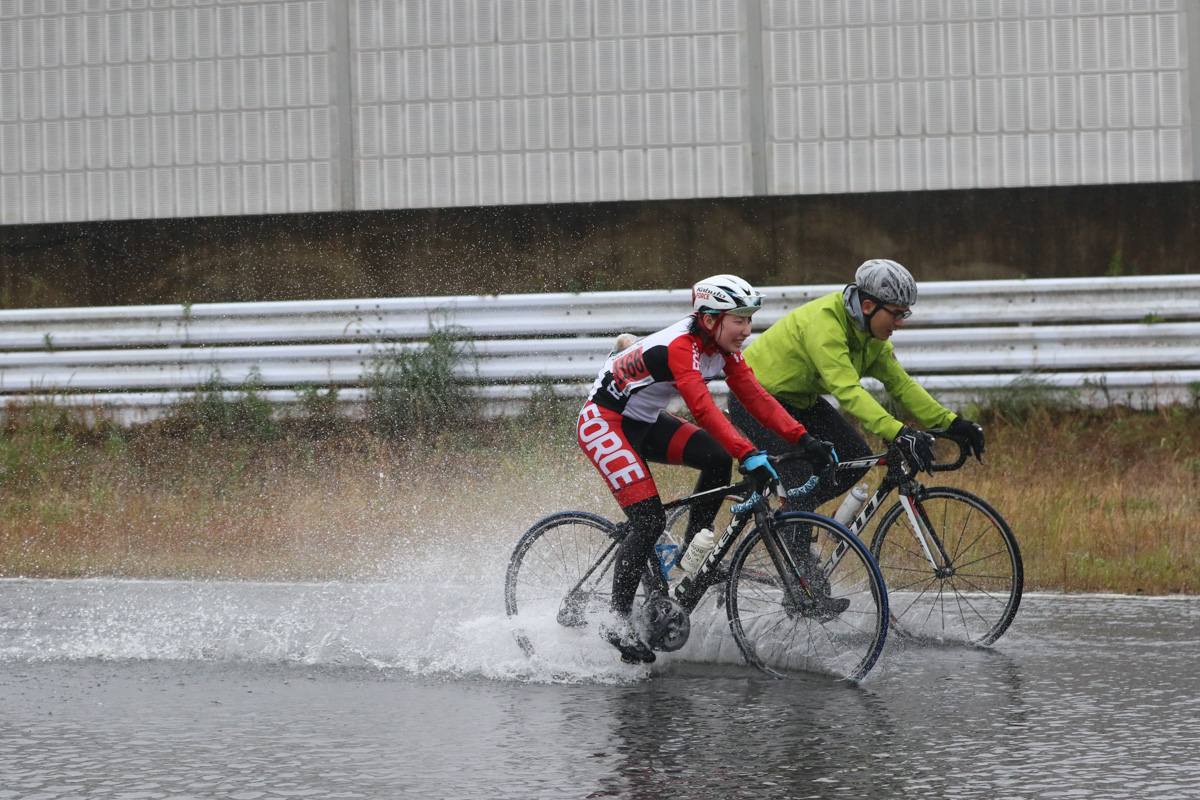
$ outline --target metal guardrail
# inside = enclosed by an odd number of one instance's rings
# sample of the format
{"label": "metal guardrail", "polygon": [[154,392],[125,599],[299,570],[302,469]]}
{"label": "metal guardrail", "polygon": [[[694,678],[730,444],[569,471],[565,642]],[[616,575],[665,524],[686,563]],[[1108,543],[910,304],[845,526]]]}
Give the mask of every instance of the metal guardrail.
{"label": "metal guardrail", "polygon": [[[19,401],[54,394],[59,402],[88,406],[105,405],[143,417],[193,391],[215,375],[234,388],[256,373],[271,400],[287,403],[303,385],[338,386],[342,401],[361,404],[363,380],[375,356],[392,348],[420,348],[434,326],[457,325],[473,342],[479,366],[463,376],[478,381],[494,407],[529,396],[531,381],[551,382],[580,395],[604,363],[616,332],[649,333],[687,314],[691,299],[688,290],[656,291],[113,307],[0,311],[0,400]],[[924,283],[911,326],[895,334],[896,351],[908,370],[944,402],[962,401],[1033,375],[1044,388],[1087,393],[1097,403],[1124,402],[1148,406],[1191,398],[1190,384],[1200,380],[1200,276],[1178,276]],[[760,331],[798,305],[841,288],[839,285],[766,287],[767,301],[755,321]]]}
{"label": "metal guardrail", "polygon": [[[0,310],[0,351],[88,348],[221,345],[265,342],[416,340],[428,335],[431,319],[467,328],[474,337],[607,335],[624,329],[647,334],[677,320],[689,307],[688,289],[657,291],[528,294],[381,299],[71,308],[67,309]],[[1110,278],[1018,280],[922,283],[919,312],[911,320],[910,328],[1161,320],[1200,319],[1200,277],[1187,275]],[[764,287],[767,300],[756,321],[760,329],[779,319],[790,309],[842,287],[838,285]]]}

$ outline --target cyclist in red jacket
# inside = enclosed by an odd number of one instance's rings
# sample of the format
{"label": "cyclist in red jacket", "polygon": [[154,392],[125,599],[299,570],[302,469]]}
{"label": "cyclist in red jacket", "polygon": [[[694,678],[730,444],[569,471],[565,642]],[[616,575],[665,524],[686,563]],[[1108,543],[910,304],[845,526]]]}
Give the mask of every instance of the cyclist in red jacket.
{"label": "cyclist in red jacket", "polygon": [[[696,492],[718,488],[729,483],[734,457],[763,484],[779,479],[764,453],[740,435],[716,406],[706,384],[723,372],[732,394],[759,421],[788,441],[832,464],[834,456],[763,389],[740,353],[752,329],[751,316],[761,307],[762,295],[737,276],[719,275],[696,283],[692,293],[694,314],[611,355],[601,371],[580,414],[577,431],[580,446],[604,478],[629,520],[629,532],[619,547],[614,571],[612,605],[617,621],[600,629],[603,637],[621,651],[623,660],[633,663],[653,663],[655,655],[631,621],[633,603],[642,572],[665,525],[665,512],[647,462],[681,464],[700,470]],[[685,539],[688,544],[698,531],[710,527],[723,499],[719,496],[693,507]],[[689,423],[665,411],[670,399],[681,395],[697,424]]]}

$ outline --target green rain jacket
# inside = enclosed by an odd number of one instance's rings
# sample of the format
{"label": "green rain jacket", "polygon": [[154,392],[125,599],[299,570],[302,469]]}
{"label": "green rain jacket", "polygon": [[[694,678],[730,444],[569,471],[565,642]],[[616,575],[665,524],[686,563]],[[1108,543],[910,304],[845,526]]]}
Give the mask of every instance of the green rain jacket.
{"label": "green rain jacket", "polygon": [[890,396],[900,401],[927,427],[944,427],[957,416],[939,404],[909,376],[896,359],[892,342],[877,340],[858,328],[845,309],[843,293],[839,291],[812,301],[790,312],[760,335],[743,353],[761,384],[771,395],[798,408],[810,408],[820,394],[832,394],[841,406],[858,418],[868,430],[888,441],[892,441],[904,425],[886,411],[862,386],[861,377],[868,376],[878,379]]}

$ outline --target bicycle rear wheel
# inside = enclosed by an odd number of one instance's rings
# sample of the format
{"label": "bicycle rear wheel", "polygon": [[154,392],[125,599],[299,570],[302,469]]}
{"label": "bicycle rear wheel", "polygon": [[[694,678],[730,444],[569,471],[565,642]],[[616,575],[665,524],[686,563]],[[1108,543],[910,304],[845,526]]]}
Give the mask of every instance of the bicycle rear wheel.
{"label": "bicycle rear wheel", "polygon": [[894,504],[880,521],[870,547],[884,577],[889,593],[893,628],[902,635],[931,640],[980,645],[991,645],[1007,630],[1017,612],[1023,590],[1023,567],[1018,545],[1007,523],[990,505],[969,491],[948,487],[927,488],[916,500],[918,514],[929,521],[929,545],[938,565],[931,564],[901,503]]}
{"label": "bicycle rear wheel", "polygon": [[[767,547],[762,528],[753,530],[738,548],[731,563],[726,602],[732,632],[746,661],[768,674],[781,678],[797,673],[819,673],[850,681],[858,681],[873,667],[882,649],[887,632],[888,602],[882,578],[866,547],[852,533],[826,517],[796,511],[774,517],[769,534],[790,552],[798,573],[794,576],[782,575]],[[785,576],[798,588],[794,593],[785,590]]]}
{"label": "bicycle rear wheel", "polygon": [[620,539],[616,526],[604,518],[584,512],[566,512],[552,515],[534,524],[522,537],[514,551],[507,570],[505,589],[506,610],[509,617],[521,616],[522,628],[516,633],[518,642],[528,654],[532,654],[531,630],[545,626],[583,627],[594,615],[607,613],[610,605],[612,584],[612,556]]}

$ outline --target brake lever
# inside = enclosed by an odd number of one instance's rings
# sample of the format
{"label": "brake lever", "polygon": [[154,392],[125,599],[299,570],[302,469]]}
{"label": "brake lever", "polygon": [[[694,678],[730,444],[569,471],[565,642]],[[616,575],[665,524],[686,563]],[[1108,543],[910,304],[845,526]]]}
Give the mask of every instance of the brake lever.
{"label": "brake lever", "polygon": [[824,467],[820,473],[820,481],[827,484],[832,487],[836,488],[840,486],[840,482],[837,476],[837,469],[836,465]]}

